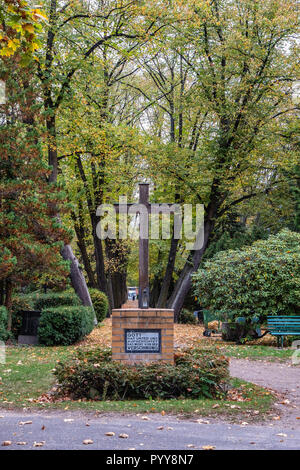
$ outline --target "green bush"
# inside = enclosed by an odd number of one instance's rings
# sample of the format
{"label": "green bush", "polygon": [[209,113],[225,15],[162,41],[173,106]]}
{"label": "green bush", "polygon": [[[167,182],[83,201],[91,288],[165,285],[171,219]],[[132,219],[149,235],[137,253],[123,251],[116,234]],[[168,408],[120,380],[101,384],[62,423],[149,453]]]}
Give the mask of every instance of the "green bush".
{"label": "green bush", "polygon": [[15,338],[19,336],[22,323],[22,315],[19,313],[24,310],[42,310],[46,308],[58,307],[68,305],[80,306],[82,303],[74,291],[53,292],[47,293],[47,294],[37,291],[26,294],[21,294],[13,296],[12,309],[12,332]]}
{"label": "green bush", "polygon": [[267,240],[260,240],[241,250],[230,250],[221,252],[205,263],[203,268],[199,270],[193,277],[195,293],[200,298],[203,307],[219,313],[223,319],[230,320],[240,317],[252,318],[258,316],[260,321],[264,321],[267,315],[291,315],[300,313],[300,234],[288,230],[284,230],[274,236],[270,236]]}
{"label": "green bush", "polygon": [[27,296],[32,298],[34,307],[34,309],[38,310],[42,310],[46,308],[53,308],[63,306],[80,306],[81,302],[79,298],[75,292],[65,291],[61,292],[51,292],[46,294],[42,293],[37,293]]}
{"label": "green bush", "polygon": [[7,316],[7,312],[5,307],[4,306],[0,306],[0,340],[5,341],[8,339],[7,324],[7,320],[8,320]]}
{"label": "green bush", "polygon": [[106,317],[108,312],[109,305],[107,296],[101,291],[97,289],[90,289],[89,291],[95,312],[97,320],[100,324]]}
{"label": "green bush", "polygon": [[192,312],[186,309],[183,309],[180,314],[179,319],[179,323],[186,324],[196,324],[198,323],[197,319]]}
{"label": "green bush", "polygon": [[189,398],[214,397],[222,396],[224,385],[229,378],[228,359],[219,356],[215,349],[210,348],[206,350],[200,349],[188,349],[175,355],[175,365],[161,362],[156,362],[128,365],[112,361],[110,350],[79,351],[77,357],[70,361],[58,364],[54,373],[59,383],[59,393],[77,399],[85,398],[98,400],[113,399],[148,399],[185,397]]}
{"label": "green bush", "polygon": [[38,331],[39,342],[47,346],[62,345],[69,345],[73,344],[81,339],[92,331],[94,326],[94,312],[92,308],[83,306],[71,306],[65,305],[63,306],[43,309],[42,311]]}

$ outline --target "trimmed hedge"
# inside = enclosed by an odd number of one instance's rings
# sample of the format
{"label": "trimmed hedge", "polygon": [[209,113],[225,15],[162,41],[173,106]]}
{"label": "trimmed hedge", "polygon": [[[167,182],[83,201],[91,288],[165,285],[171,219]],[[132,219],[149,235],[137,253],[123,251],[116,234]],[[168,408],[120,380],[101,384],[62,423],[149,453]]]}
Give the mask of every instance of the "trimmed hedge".
{"label": "trimmed hedge", "polygon": [[224,395],[225,383],[229,381],[228,359],[218,354],[215,348],[204,349],[190,349],[175,354],[175,364],[157,362],[129,365],[112,361],[110,349],[101,349],[90,351],[79,351],[73,360],[58,364],[54,373],[59,383],[59,395],[69,396],[73,399],[91,399],[100,400],[113,399],[117,400],[124,399],[146,399],[188,397],[186,398],[220,397]]}
{"label": "trimmed hedge", "polygon": [[43,309],[42,311],[38,331],[39,342],[47,346],[64,345],[70,345],[80,340],[92,331],[94,326],[94,312],[92,308],[83,306],[70,306],[66,305],[64,306]]}
{"label": "trimmed hedge", "polygon": [[90,289],[89,291],[95,312],[98,323],[101,323],[106,317],[108,312],[109,304],[107,296],[101,291],[97,289]]}
{"label": "trimmed hedge", "polygon": [[51,292],[46,294],[41,292],[36,292],[17,295],[13,297],[12,312],[12,333],[16,339],[20,333],[22,322],[22,315],[19,313],[24,310],[39,310],[41,311],[46,308],[65,306],[80,306],[82,303],[74,291],[65,291],[61,292]]}
{"label": "trimmed hedge", "polygon": [[32,299],[33,299],[34,309],[38,310],[42,310],[46,308],[54,308],[64,306],[80,306],[81,302],[79,298],[74,292],[66,291],[64,292],[53,292],[45,294],[41,293],[31,295]]}
{"label": "trimmed hedge", "polygon": [[7,324],[8,319],[7,316],[7,311],[5,307],[4,306],[0,306],[0,340],[5,341],[8,339]]}

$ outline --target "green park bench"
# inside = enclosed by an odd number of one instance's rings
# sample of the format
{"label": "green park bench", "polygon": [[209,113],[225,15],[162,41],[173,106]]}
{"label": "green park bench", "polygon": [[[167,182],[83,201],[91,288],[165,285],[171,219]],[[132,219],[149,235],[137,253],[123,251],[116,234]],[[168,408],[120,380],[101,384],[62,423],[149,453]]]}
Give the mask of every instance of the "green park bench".
{"label": "green park bench", "polygon": [[295,316],[267,316],[268,328],[268,332],[273,335],[277,337],[278,346],[279,346],[280,338],[281,336],[281,347],[283,347],[283,337],[289,335],[293,336],[300,335],[300,315]]}

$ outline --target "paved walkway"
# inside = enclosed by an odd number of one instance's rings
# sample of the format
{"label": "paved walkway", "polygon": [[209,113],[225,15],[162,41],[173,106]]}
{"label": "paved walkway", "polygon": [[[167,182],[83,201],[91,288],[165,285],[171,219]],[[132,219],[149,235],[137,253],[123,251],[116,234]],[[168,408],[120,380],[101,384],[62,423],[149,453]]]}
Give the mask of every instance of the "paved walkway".
{"label": "paved walkway", "polygon": [[200,450],[208,446],[218,449],[300,449],[300,443],[300,410],[299,406],[300,384],[300,366],[294,367],[287,364],[232,359],[230,367],[232,375],[273,389],[279,394],[277,408],[280,420],[271,420],[258,424],[232,424],[219,420],[207,419],[199,420],[193,419],[183,420],[174,416],[147,415],[146,419],[141,415],[127,415],[113,414],[96,416],[92,413],[61,411],[18,412],[0,410],[0,442],[9,441],[9,445],[0,447],[0,450],[13,449],[94,449],[117,450],[139,449],[152,450]]}
{"label": "paved walkway", "polygon": [[[96,417],[76,412],[57,412],[21,413],[4,411],[2,415],[0,426],[0,442],[11,440],[12,444],[6,447],[0,447],[1,450],[12,449],[67,449],[71,449],[138,450],[201,450],[207,446],[211,446],[217,449],[300,449],[300,427],[294,428],[287,428],[281,424],[246,425],[248,426],[218,422],[206,424],[190,420],[181,420],[175,417],[155,415],[146,415],[150,419],[146,421],[138,416],[121,416],[116,414]],[[107,432],[116,434],[107,437]],[[19,424],[29,421],[33,422],[29,424]],[[87,439],[91,444],[83,444]],[[124,434],[129,437],[118,437]]]}
{"label": "paved walkway", "polygon": [[255,361],[240,359],[230,359],[230,372],[232,376],[237,377],[264,387],[269,388],[279,393],[281,397],[277,401],[275,406],[280,414],[282,423],[289,425],[295,425],[300,426],[300,419],[296,419],[300,417],[300,366],[293,366],[288,362],[284,363],[261,361]]}

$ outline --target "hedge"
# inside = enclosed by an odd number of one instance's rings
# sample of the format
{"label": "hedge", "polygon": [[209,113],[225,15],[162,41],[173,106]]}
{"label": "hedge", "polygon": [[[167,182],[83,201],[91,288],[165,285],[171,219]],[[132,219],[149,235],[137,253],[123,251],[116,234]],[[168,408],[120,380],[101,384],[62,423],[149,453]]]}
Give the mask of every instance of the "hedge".
{"label": "hedge", "polygon": [[45,308],[59,307],[68,305],[81,306],[81,301],[74,291],[65,291],[61,292],[50,292],[46,294],[41,292],[36,292],[17,295],[13,297],[12,312],[12,333],[16,339],[20,333],[22,322],[22,316],[20,312],[24,310],[42,310]]}
{"label": "hedge", "polygon": [[145,363],[133,365],[128,365],[112,361],[110,349],[101,349],[90,351],[79,351],[73,360],[57,364],[54,373],[59,383],[58,394],[70,397],[74,399],[89,399],[100,400],[113,399],[117,400],[124,399],[147,399],[188,397],[186,398],[220,397],[224,395],[225,385],[229,381],[228,359],[218,354],[216,349],[210,348],[206,350],[200,349],[188,349],[179,353],[175,354],[175,364],[171,364],[160,362]]}
{"label": "hedge", "polygon": [[73,344],[81,339],[92,331],[94,326],[94,312],[92,308],[83,306],[70,306],[67,305],[63,306],[43,309],[41,315],[38,331],[39,343],[47,346],[62,345],[69,345]]}
{"label": "hedge", "polygon": [[7,311],[5,307],[4,306],[0,306],[0,339],[1,341],[5,341],[8,339],[7,324],[8,319],[7,316]]}
{"label": "hedge", "polygon": [[46,293],[30,294],[33,301],[34,309],[38,310],[42,310],[46,308],[53,308],[63,306],[80,306],[81,302],[78,296],[74,292],[68,291],[63,292],[54,292]]}
{"label": "hedge", "polygon": [[283,230],[276,235],[271,236],[266,240],[260,240],[240,250],[230,250],[218,253],[210,260],[205,262],[203,267],[193,276],[194,292],[200,299],[203,307],[219,314],[222,319],[229,320],[239,317],[253,318],[258,316],[262,322],[267,315],[294,315],[300,313],[300,233]]}
{"label": "hedge", "polygon": [[95,312],[98,323],[100,323],[106,318],[108,311],[109,305],[107,296],[101,291],[97,289],[90,289],[89,291]]}

